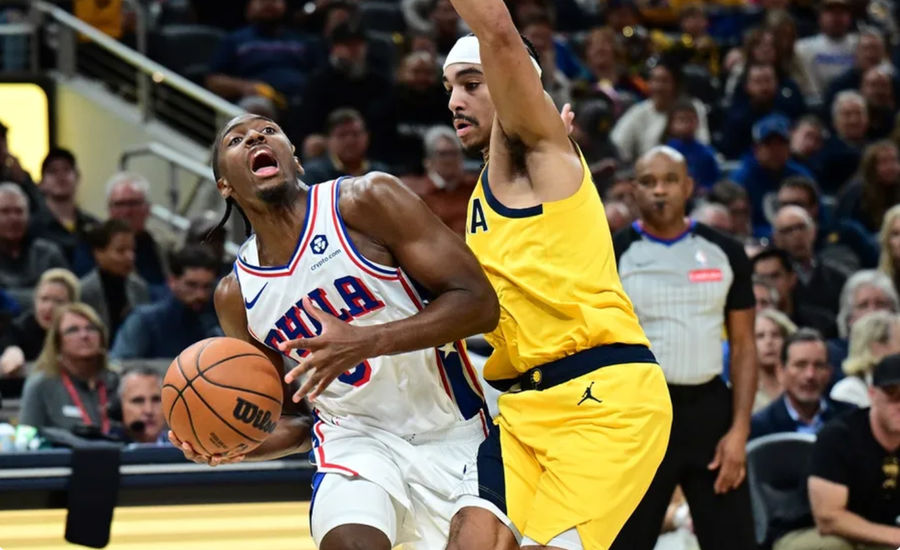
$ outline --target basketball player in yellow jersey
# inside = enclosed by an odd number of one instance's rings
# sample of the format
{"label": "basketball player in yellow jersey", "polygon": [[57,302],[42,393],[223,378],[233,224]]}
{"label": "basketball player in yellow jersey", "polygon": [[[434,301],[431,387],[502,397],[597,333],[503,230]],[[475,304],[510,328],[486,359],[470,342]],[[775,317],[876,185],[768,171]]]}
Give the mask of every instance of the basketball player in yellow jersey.
{"label": "basketball player in yellow jersey", "polygon": [[449,54],[443,72],[458,135],[466,149],[482,151],[487,162],[469,204],[466,237],[498,294],[501,310],[499,325],[487,338],[494,351],[484,368],[485,379],[502,390],[494,433],[481,447],[478,458],[478,498],[459,510],[451,526],[449,549],[528,548],[607,549],[648,488],[665,453],[671,424],[671,405],[665,380],[618,278],[609,228],[585,160],[570,138],[554,104],[541,87],[540,66],[525,46],[502,0],[450,0],[475,35],[460,39]]}

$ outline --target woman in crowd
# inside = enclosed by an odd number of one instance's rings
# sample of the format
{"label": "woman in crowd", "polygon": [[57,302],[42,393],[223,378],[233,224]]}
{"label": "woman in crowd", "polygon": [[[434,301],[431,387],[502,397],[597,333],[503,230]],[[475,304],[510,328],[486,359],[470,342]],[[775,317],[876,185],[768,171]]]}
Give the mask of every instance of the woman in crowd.
{"label": "woman in crowd", "polygon": [[861,408],[870,406],[868,391],[872,370],[883,357],[900,352],[900,318],[897,314],[885,311],[876,311],[862,317],[853,326],[850,337],[848,356],[842,366],[846,377],[836,383],[829,394],[832,399],[854,404]]}
{"label": "woman in crowd", "polygon": [[[837,321],[839,337],[828,342],[828,350],[829,362],[836,368],[843,363],[844,359],[848,356],[849,346],[848,339],[853,326],[861,318],[875,311],[885,311],[897,314],[900,307],[897,292],[888,276],[877,270],[861,270],[849,277],[841,291]],[[835,374],[835,380],[842,378],[843,374],[836,369]]]}
{"label": "woman in crowd", "polygon": [[782,393],[782,387],[777,375],[781,362],[782,348],[787,337],[798,329],[796,325],[783,313],[774,309],[768,308],[757,312],[755,323],[755,335],[757,355],[757,361],[759,368],[758,389],[754,400],[753,411],[755,412],[765,407]]}
{"label": "woman in crowd", "polygon": [[50,427],[66,429],[89,426],[108,434],[111,426],[107,408],[117,389],[118,377],[108,367],[107,361],[108,339],[106,329],[96,312],[88,305],[81,303],[72,303],[59,308],[48,331],[45,343],[37,362],[37,370],[26,379],[21,402],[20,424],[38,427]]}
{"label": "woman in crowd", "polygon": [[879,237],[880,250],[879,263],[878,269],[893,281],[895,289],[900,289],[900,203],[893,206],[885,213]]}
{"label": "woman in crowd", "polygon": [[28,362],[36,360],[42,349],[47,331],[53,320],[55,311],[60,307],[79,300],[80,292],[80,285],[74,274],[63,268],[53,268],[44,272],[40,278],[34,294],[33,311],[23,313],[11,325],[9,344],[0,356],[0,376],[24,376],[23,366]]}
{"label": "woman in crowd", "polygon": [[873,235],[881,228],[883,219],[888,209],[900,201],[900,153],[896,144],[886,139],[871,144],[865,148],[860,165],[858,178],[847,185],[838,203],[837,217],[849,222],[856,222]]}

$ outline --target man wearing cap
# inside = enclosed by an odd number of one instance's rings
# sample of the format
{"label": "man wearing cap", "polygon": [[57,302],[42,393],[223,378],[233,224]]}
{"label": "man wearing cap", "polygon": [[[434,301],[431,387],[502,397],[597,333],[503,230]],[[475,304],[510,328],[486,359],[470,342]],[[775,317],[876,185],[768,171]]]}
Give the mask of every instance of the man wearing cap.
{"label": "man wearing cap", "polygon": [[889,355],[875,366],[869,391],[872,407],[854,411],[830,421],[820,430],[812,453],[811,468],[808,486],[811,506],[816,528],[788,533],[774,545],[775,550],[876,550],[900,548],[900,528],[897,521],[900,516],[900,406],[900,355]]}
{"label": "man wearing cap", "polygon": [[751,203],[752,221],[754,236],[767,236],[771,230],[770,223],[766,216],[764,205],[768,199],[774,202],[781,182],[788,177],[800,175],[812,178],[812,174],[807,169],[790,158],[790,121],[780,114],[772,114],[761,119],[752,128],[753,150],[744,156],[741,165],[731,178],[746,189]]}
{"label": "man wearing cap", "polygon": [[855,52],[859,35],[850,32],[853,22],[850,0],[824,0],[820,5],[818,18],[820,34],[796,41],[795,54],[810,76],[810,82],[817,98],[824,94],[832,80],[854,66]]}

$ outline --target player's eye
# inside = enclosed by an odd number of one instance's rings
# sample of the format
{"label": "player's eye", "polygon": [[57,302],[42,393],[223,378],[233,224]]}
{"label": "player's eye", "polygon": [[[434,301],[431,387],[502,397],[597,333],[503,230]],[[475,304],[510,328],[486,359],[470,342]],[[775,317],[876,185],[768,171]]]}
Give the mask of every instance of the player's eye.
{"label": "player's eye", "polygon": [[465,84],[465,87],[466,91],[472,92],[476,90],[479,87],[480,83],[478,82],[470,82]]}
{"label": "player's eye", "polygon": [[241,140],[242,138],[239,136],[235,136],[229,141],[228,145],[231,146],[238,144]]}
{"label": "player's eye", "polygon": [[275,129],[273,127],[269,126],[268,126],[263,129],[263,133],[269,134],[273,134],[275,133]]}

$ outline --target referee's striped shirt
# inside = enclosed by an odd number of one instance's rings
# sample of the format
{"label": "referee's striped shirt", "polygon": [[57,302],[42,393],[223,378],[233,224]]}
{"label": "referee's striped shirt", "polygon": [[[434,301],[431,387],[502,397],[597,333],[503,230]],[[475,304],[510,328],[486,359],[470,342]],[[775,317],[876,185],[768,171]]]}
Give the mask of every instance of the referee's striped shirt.
{"label": "referee's striped shirt", "polygon": [[614,243],[620,277],[669,384],[692,385],[708,382],[721,373],[723,366],[722,340],[725,334],[725,320],[727,311],[753,308],[755,303],[752,287],[752,267],[741,245],[735,240],[716,230],[692,220],[687,230],[675,239],[665,240],[649,235],[638,222],[616,233]]}

